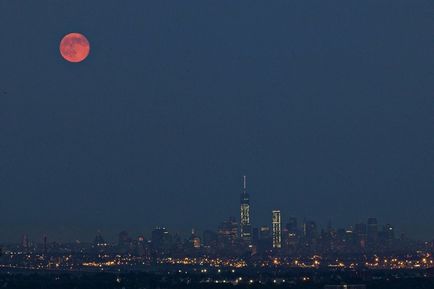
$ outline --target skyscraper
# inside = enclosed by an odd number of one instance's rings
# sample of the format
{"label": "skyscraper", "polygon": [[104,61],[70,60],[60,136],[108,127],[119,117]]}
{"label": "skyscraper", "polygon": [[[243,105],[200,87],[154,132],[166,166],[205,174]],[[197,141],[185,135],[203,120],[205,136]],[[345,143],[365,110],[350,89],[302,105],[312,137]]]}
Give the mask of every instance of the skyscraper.
{"label": "skyscraper", "polygon": [[234,245],[238,236],[238,229],[239,227],[237,222],[236,221],[235,217],[230,217],[228,220],[221,223],[218,229],[218,244],[224,247],[230,247]]}
{"label": "skyscraper", "polygon": [[193,248],[198,249],[201,247],[201,241],[198,235],[196,235],[196,233],[194,229],[192,229],[191,233],[190,240],[189,240]]}
{"label": "skyscraper", "polygon": [[311,245],[313,244],[318,237],[317,225],[316,224],[314,221],[305,221],[304,226],[304,235],[306,243],[306,244]]}
{"label": "skyscraper", "polygon": [[360,249],[365,249],[366,245],[367,237],[367,227],[365,223],[359,223],[355,225],[355,227],[354,232],[358,247],[362,248]]}
{"label": "skyscraper", "polygon": [[297,244],[300,237],[299,234],[298,223],[297,218],[293,217],[291,217],[286,225],[286,235],[283,239],[284,246],[290,247],[294,248]]}
{"label": "skyscraper", "polygon": [[367,224],[367,237],[368,245],[371,246],[375,244],[377,240],[378,234],[378,222],[376,218],[369,218]]}
{"label": "skyscraper", "polygon": [[279,249],[282,245],[281,238],[281,215],[280,210],[273,210],[272,213],[272,242],[273,248]]}
{"label": "skyscraper", "polygon": [[172,246],[172,237],[168,230],[164,227],[156,227],[151,233],[151,242],[153,250],[159,253],[163,253],[163,254],[168,252]]}
{"label": "skyscraper", "polygon": [[250,204],[249,195],[247,192],[246,176],[243,176],[243,188],[240,197],[240,238],[248,243],[252,242],[251,241],[251,237],[252,233],[250,221]]}

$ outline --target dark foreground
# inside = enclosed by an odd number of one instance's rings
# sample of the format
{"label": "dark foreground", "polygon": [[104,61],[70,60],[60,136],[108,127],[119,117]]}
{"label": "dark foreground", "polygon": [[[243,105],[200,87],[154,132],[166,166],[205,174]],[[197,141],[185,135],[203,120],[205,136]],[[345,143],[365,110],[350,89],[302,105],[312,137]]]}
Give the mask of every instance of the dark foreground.
{"label": "dark foreground", "polygon": [[[302,281],[304,282],[279,282],[275,283],[275,280],[252,282],[248,282],[251,280],[244,280],[237,283],[226,283],[204,282],[203,279],[190,278],[183,278],[178,275],[168,275],[148,273],[126,273],[122,274],[110,273],[54,273],[10,272],[8,273],[0,273],[0,288],[21,289],[109,289],[113,288],[122,289],[157,288],[196,288],[200,289],[223,288],[232,288],[237,289],[248,288],[252,289],[257,288],[289,288],[312,289],[321,289],[330,283]],[[372,280],[365,281],[359,280],[348,280],[345,282],[336,280],[331,284],[363,284],[368,289],[430,289],[434,288],[434,278],[430,277],[415,277],[415,278]]]}

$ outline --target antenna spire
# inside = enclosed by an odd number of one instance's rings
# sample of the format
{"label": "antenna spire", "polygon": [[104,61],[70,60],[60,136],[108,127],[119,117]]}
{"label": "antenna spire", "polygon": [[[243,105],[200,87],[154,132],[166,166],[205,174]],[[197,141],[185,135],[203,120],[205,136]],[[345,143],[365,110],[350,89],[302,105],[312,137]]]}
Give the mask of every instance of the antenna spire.
{"label": "antenna spire", "polygon": [[245,192],[246,190],[246,177],[244,174],[243,179],[243,188]]}

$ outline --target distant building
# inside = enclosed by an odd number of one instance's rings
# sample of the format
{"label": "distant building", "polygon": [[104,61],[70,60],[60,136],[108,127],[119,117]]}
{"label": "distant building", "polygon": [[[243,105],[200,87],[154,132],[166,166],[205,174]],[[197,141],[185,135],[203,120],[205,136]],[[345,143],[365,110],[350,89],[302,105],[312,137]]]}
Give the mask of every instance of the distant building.
{"label": "distant building", "polygon": [[369,218],[367,224],[367,244],[370,249],[374,249],[376,247],[378,239],[378,223],[376,218]]}
{"label": "distant building", "polygon": [[192,247],[196,249],[199,249],[201,246],[201,241],[199,237],[200,236],[197,236],[194,229],[192,229],[191,236],[190,235],[190,240],[189,240],[191,244]]}
{"label": "distant building", "polygon": [[293,217],[292,217],[288,219],[290,220],[289,221],[286,225],[286,229],[287,229],[289,233],[293,233],[293,234],[297,233],[298,229],[298,223],[297,218]]}
{"label": "distant building", "polygon": [[104,247],[108,245],[106,241],[104,239],[101,234],[101,232],[98,232],[94,239],[93,244],[96,247]]}
{"label": "distant building", "polygon": [[268,226],[261,226],[259,229],[259,239],[263,240],[264,239],[269,239],[271,236],[270,231],[270,227]]}
{"label": "distant building", "polygon": [[157,227],[152,231],[151,235],[151,239],[152,249],[160,253],[164,253],[168,251],[171,247],[172,243],[172,238],[168,231],[165,227]]}
{"label": "distant building", "polygon": [[386,224],[384,227],[383,232],[384,230],[385,235],[387,240],[393,240],[395,238],[395,234],[393,226],[389,224]]}
{"label": "distant building", "polygon": [[206,229],[203,233],[203,245],[208,248],[213,248],[217,247],[217,233],[213,231],[207,230]]}
{"label": "distant building", "polygon": [[247,191],[247,183],[246,176],[243,176],[243,188],[240,197],[240,236],[242,240],[250,244],[252,240],[252,230],[250,222],[250,204],[249,195]]}
{"label": "distant building", "polygon": [[298,223],[297,218],[293,217],[291,217],[285,227],[286,227],[285,234],[286,234],[285,239],[286,239],[285,242],[286,246],[289,247],[293,248],[298,244],[299,238],[299,234]]}
{"label": "distant building", "polygon": [[316,223],[313,221],[305,221],[304,226],[304,235],[306,242],[307,245],[311,245],[315,242],[318,237],[318,231]]}
{"label": "distant building", "polygon": [[255,227],[256,228],[252,228],[252,242],[253,244],[257,244],[259,240],[259,228]]}
{"label": "distant building", "polygon": [[272,236],[270,226],[262,226],[258,228],[256,228],[254,236],[256,236],[255,239],[256,240],[254,244],[258,247],[257,248],[260,252],[264,252],[270,250],[272,247]]}
{"label": "distant building", "polygon": [[392,246],[394,242],[395,236],[395,232],[393,226],[389,224],[385,224],[381,233],[379,233],[379,239],[381,239],[381,241],[385,249],[390,249]]}
{"label": "distant building", "polygon": [[24,234],[22,237],[22,239],[21,244],[22,248],[27,249],[30,247],[29,243],[29,239],[27,234]]}
{"label": "distant building", "polygon": [[120,252],[125,253],[132,249],[132,240],[129,235],[127,231],[123,231],[119,233],[118,238],[118,245]]}
{"label": "distant building", "polygon": [[272,244],[273,248],[278,249],[280,249],[282,246],[281,225],[281,214],[280,210],[273,210],[272,213]]}
{"label": "distant building", "polygon": [[129,246],[129,245],[131,242],[132,241],[127,231],[123,231],[119,233],[118,238],[118,245],[122,247],[123,246]]}
{"label": "distant building", "polygon": [[148,244],[144,236],[140,234],[134,242],[134,244],[135,254],[136,254],[143,257],[149,257],[149,251]]}
{"label": "distant building", "polygon": [[223,246],[231,246],[235,244],[238,236],[238,224],[235,219],[234,217],[230,217],[228,220],[221,223],[218,229],[218,236],[219,244]]}
{"label": "distant building", "polygon": [[359,223],[355,225],[354,232],[354,236],[358,247],[365,250],[367,238],[367,227],[365,223]]}

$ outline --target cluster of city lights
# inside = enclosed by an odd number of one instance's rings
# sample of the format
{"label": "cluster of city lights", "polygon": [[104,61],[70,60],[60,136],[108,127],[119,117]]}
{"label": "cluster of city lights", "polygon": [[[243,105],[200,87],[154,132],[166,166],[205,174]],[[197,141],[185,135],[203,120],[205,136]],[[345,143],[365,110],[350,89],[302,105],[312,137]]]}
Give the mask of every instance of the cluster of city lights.
{"label": "cluster of city lights", "polygon": [[162,264],[181,265],[197,265],[201,266],[220,267],[242,268],[247,266],[246,262],[242,259],[236,258],[230,258],[226,259],[222,258],[209,258],[205,257],[197,258],[191,258],[187,257],[181,258],[173,258],[169,257],[158,260],[158,263]]}

